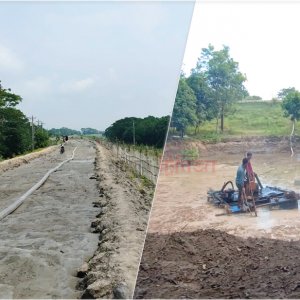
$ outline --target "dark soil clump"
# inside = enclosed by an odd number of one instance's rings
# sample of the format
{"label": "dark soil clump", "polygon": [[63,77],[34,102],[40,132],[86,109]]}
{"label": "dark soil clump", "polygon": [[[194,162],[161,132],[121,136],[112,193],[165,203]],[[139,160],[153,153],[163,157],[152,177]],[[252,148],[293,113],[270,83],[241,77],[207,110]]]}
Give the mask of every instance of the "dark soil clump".
{"label": "dark soil clump", "polygon": [[261,298],[300,298],[300,242],[276,240],[263,238],[251,238],[245,239],[231,235],[221,231],[210,229],[191,232],[179,232],[168,235],[162,235],[155,233],[148,233],[140,266],[134,298]]}

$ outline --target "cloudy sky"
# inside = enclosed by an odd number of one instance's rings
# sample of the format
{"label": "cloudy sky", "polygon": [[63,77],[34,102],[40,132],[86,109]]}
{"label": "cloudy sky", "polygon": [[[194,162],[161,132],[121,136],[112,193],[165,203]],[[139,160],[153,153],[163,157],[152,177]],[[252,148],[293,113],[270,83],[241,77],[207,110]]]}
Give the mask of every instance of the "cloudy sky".
{"label": "cloudy sky", "polygon": [[300,24],[299,14],[300,10],[300,1],[238,1],[200,1],[196,3],[186,50],[183,69],[188,74],[191,68],[195,67],[197,60],[203,47],[207,47],[210,42],[219,50],[223,44],[229,46],[231,55],[235,60],[239,62],[240,70],[248,76],[246,86],[251,95],[258,95],[267,100],[275,97],[280,89],[293,86],[300,90],[300,78],[299,74],[300,66],[300,45],[298,35]]}
{"label": "cloudy sky", "polygon": [[91,127],[103,130],[118,119],[128,116],[144,117],[150,115],[159,116],[171,114],[189,28],[194,6],[194,2],[86,2],[45,2],[0,2],[0,79],[4,88],[11,88],[13,92],[22,96],[23,101],[19,108],[28,116],[32,115],[44,122],[46,128],[58,128],[64,126],[75,129]]}

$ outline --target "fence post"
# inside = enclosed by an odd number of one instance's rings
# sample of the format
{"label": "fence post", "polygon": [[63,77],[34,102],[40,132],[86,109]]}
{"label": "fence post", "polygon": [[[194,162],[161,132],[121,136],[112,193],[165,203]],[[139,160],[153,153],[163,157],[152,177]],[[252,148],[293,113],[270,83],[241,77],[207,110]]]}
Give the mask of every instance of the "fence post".
{"label": "fence post", "polygon": [[153,184],[155,181],[155,177],[154,172],[155,174],[153,162],[151,160],[151,176]]}
{"label": "fence post", "polygon": [[140,174],[142,177],[143,173],[142,166],[143,168],[142,163],[142,155],[141,148],[139,152],[140,152]]}

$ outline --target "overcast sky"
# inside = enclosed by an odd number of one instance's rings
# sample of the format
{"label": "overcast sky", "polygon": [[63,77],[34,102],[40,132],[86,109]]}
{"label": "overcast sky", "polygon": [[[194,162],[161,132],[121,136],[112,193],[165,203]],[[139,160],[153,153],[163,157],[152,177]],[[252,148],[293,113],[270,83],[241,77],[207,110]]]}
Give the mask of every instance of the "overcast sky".
{"label": "overcast sky", "polygon": [[300,66],[300,48],[299,37],[300,19],[299,15],[300,9],[300,0],[298,3],[290,1],[288,3],[271,1],[263,3],[247,1],[241,3],[230,1],[223,3],[216,1],[210,3],[200,1],[196,3],[186,50],[183,69],[188,75],[191,68],[195,67],[197,60],[201,52],[201,48],[207,47],[209,43],[213,44],[217,50],[221,49],[223,44],[229,46],[231,55],[239,64],[241,72],[246,74],[248,80],[245,84],[251,95],[257,95],[262,97],[267,100],[275,97],[280,89],[293,86],[300,90],[300,78],[299,74]]}
{"label": "overcast sky", "polygon": [[58,128],[64,126],[75,129],[91,127],[103,130],[118,119],[129,116],[144,117],[149,115],[160,116],[171,114],[193,9],[194,2],[124,2],[85,2],[75,3],[57,2],[53,3],[31,2],[0,2],[0,79],[5,88],[11,88],[13,92],[22,96],[23,101],[19,108],[28,116],[32,115],[44,122],[46,128]]}

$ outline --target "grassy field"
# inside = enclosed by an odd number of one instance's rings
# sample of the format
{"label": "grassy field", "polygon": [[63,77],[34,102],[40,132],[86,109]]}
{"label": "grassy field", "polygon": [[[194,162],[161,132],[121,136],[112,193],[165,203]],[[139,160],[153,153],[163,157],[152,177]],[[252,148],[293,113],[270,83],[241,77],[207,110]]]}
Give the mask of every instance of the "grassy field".
{"label": "grassy field", "polygon": [[[156,157],[161,157],[163,152],[163,148],[156,148],[152,146],[142,145],[135,145],[131,144],[119,143],[120,147],[129,149],[128,150],[128,151],[131,150],[140,152],[146,155],[148,155]],[[94,140],[99,141],[104,140],[105,142],[106,138],[103,136],[99,137],[95,137]]]}
{"label": "grassy field", "polygon": [[[209,141],[221,141],[225,139],[244,136],[286,136],[290,134],[291,130],[291,121],[287,118],[283,116],[283,112],[280,103],[269,102],[241,103],[235,104],[233,114],[225,117],[224,128],[224,134],[216,133],[216,120],[204,123],[200,128],[198,134],[194,134],[195,128],[188,128],[187,133],[188,135],[200,140]],[[300,135],[300,130],[296,124],[295,134]]]}

